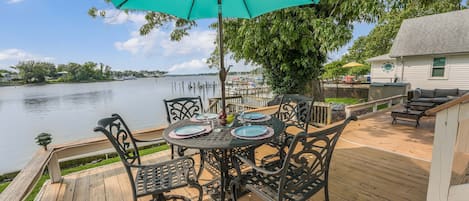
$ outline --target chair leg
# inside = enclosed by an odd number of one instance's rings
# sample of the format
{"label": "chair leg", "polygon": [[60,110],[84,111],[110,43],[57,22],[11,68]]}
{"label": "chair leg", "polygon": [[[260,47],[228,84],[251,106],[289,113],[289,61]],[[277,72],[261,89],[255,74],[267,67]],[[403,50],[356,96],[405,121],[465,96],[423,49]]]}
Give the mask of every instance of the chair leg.
{"label": "chair leg", "polygon": [[171,144],[170,146],[171,150],[171,160],[175,159],[174,158],[174,145]]}
{"label": "chair leg", "polygon": [[328,184],[327,182],[325,186],[324,186],[325,200],[325,201],[329,201],[328,185]]}

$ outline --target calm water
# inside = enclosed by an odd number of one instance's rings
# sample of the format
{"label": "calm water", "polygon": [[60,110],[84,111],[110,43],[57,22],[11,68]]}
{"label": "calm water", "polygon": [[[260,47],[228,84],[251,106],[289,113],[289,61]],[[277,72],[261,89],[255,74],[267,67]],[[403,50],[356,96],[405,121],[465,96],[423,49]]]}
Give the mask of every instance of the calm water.
{"label": "calm water", "polygon": [[[53,143],[60,143],[98,136],[101,135],[92,131],[98,119],[117,113],[122,115],[132,130],[150,128],[166,124],[165,115],[165,109],[162,100],[176,97],[201,95],[205,103],[207,98],[217,96],[219,92],[219,88],[196,89],[190,90],[187,87],[188,82],[218,83],[216,76],[189,76],[183,77],[150,78],[133,80],[95,83],[71,84],[56,84],[37,86],[0,87],[0,151],[3,155],[0,164],[0,174],[20,169],[29,161],[36,150],[41,147],[35,144],[34,137],[41,132],[51,133],[53,137]],[[186,87],[181,87],[183,80]]]}

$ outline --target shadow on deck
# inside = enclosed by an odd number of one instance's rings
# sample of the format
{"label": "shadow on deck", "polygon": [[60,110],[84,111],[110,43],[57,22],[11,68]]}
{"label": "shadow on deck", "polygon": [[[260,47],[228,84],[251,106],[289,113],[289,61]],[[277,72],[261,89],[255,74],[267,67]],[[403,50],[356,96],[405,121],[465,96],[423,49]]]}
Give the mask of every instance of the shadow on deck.
{"label": "shadow on deck", "polygon": [[[332,160],[330,176],[330,199],[335,200],[425,200],[430,166],[433,137],[434,117],[423,117],[420,128],[415,128],[412,122],[392,125],[389,112],[381,112],[352,123],[348,126],[337,146]],[[39,200],[46,201],[57,201],[61,200],[70,201],[88,200],[93,201],[123,201],[132,200],[130,185],[124,169],[121,162],[96,168],[64,176],[62,183],[52,184],[47,183]],[[169,151],[165,151],[144,157],[144,161],[151,162],[169,160]],[[172,194],[183,194],[196,197],[194,189],[184,188],[172,192]],[[199,183],[203,184],[212,179],[208,173],[202,176]],[[258,200],[257,198],[248,194],[239,200]],[[320,192],[310,200],[323,200],[323,193]],[[259,152],[265,153],[269,150],[260,149]],[[146,197],[138,200],[150,200]],[[210,200],[207,195],[203,200]]]}

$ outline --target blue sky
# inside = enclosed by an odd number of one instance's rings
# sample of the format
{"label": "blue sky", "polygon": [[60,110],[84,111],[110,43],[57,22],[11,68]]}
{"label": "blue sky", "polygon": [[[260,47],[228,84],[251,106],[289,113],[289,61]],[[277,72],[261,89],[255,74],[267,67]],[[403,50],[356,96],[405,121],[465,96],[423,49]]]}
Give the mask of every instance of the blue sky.
{"label": "blue sky", "polygon": [[[217,32],[206,28],[213,20],[198,20],[198,27],[192,30],[189,37],[184,38],[181,42],[173,42],[169,40],[171,25],[154,31],[149,36],[140,36],[138,32],[139,27],[145,22],[143,12],[130,15],[112,9],[112,6],[107,4],[102,0],[68,1],[60,0],[0,0],[0,68],[4,69],[23,60],[36,60],[52,62],[58,64],[72,62],[82,63],[86,61],[101,62],[111,66],[114,70],[122,70],[126,69],[135,70],[164,70],[174,74],[180,74],[210,72],[215,72],[216,70],[208,68],[204,61],[208,58],[214,47],[213,42]],[[109,9],[107,17],[94,19],[87,15],[87,10],[93,6],[102,9]],[[355,24],[354,37],[368,34],[374,25],[365,24]],[[234,71],[245,71],[253,68],[242,64],[235,64]],[[330,56],[335,59],[344,53],[351,44],[348,45]],[[227,64],[233,64],[233,61],[227,61]]]}

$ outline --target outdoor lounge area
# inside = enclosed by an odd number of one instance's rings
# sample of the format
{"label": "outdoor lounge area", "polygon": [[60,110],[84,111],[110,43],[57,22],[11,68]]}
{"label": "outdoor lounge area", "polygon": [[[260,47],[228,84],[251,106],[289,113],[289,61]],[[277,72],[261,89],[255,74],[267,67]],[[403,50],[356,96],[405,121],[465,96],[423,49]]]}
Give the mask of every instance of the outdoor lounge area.
{"label": "outdoor lounge area", "polygon": [[[435,117],[426,117],[422,118],[420,127],[416,128],[405,124],[391,125],[389,111],[383,111],[351,123],[345,130],[338,143],[331,162],[329,184],[330,200],[425,200],[427,189],[432,149],[434,126]],[[48,183],[43,189],[38,200],[44,201],[65,200],[97,200],[118,201],[133,200],[129,181],[122,163],[117,163],[64,176],[61,182],[52,184]],[[152,162],[170,160],[170,151],[163,151],[155,154],[143,157],[144,162]],[[197,190],[190,188],[181,188],[171,192],[174,194],[188,195],[194,201],[197,197]],[[199,181],[202,185],[213,179],[208,172],[204,171]],[[239,200],[260,200],[252,194],[243,195]],[[324,195],[321,191],[309,200],[324,200]],[[259,155],[272,153],[270,148],[257,150]],[[192,155],[196,162],[195,167],[198,167],[198,154]],[[208,194],[204,191],[204,200],[211,200]],[[139,200],[149,200],[151,196],[139,198]]]}

